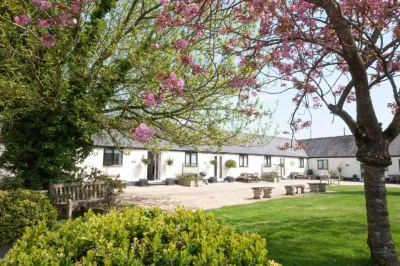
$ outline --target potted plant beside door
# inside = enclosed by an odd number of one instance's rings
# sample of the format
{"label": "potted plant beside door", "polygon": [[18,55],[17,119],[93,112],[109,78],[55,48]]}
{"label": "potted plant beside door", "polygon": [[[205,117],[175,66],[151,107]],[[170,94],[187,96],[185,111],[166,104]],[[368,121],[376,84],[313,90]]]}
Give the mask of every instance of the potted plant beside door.
{"label": "potted plant beside door", "polygon": [[[236,162],[237,161],[231,160],[227,160],[225,163],[225,167],[229,169],[228,172],[229,175],[231,168],[235,168],[237,167]],[[235,178],[231,176],[227,176],[226,179],[229,182],[234,182]]]}
{"label": "potted plant beside door", "polygon": [[[209,178],[209,183],[216,183],[218,182],[217,177],[218,176],[214,176]],[[218,166],[218,161],[217,159],[213,159],[209,162],[210,164],[211,165],[215,167],[217,164]]]}
{"label": "potted plant beside door", "polygon": [[148,158],[144,158],[144,156],[141,160],[141,161],[145,166],[144,177],[143,179],[139,179],[139,186],[143,187],[144,186],[148,186],[148,180],[146,174],[147,176],[147,168],[149,167],[147,167],[151,162],[152,161]]}
{"label": "potted plant beside door", "polygon": [[342,181],[343,180],[342,173],[343,167],[340,165],[337,166],[337,170],[339,173],[339,180]]}
{"label": "potted plant beside door", "polygon": [[174,177],[173,179],[171,176],[171,172],[170,174],[171,170],[170,169],[174,162],[173,163],[173,159],[170,158],[166,160],[166,164],[168,165],[169,171],[169,178],[166,179],[165,184],[168,185],[174,185],[175,183]]}

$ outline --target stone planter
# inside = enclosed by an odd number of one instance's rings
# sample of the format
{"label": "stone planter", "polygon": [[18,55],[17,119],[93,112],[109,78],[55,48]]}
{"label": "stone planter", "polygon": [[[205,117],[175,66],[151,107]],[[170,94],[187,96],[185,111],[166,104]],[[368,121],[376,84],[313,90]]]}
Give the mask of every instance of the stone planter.
{"label": "stone planter", "polygon": [[218,178],[216,177],[210,177],[208,180],[209,183],[217,183],[218,182]]}
{"label": "stone planter", "polygon": [[203,180],[197,180],[199,181],[191,180],[178,180],[178,184],[183,186],[192,187],[198,187],[203,186]]}
{"label": "stone planter", "polygon": [[174,185],[175,183],[175,182],[174,178],[168,178],[165,180],[165,184],[168,186]]}
{"label": "stone planter", "polygon": [[146,179],[139,179],[138,184],[138,186],[143,187],[149,186],[148,180]]}
{"label": "stone planter", "polygon": [[235,178],[231,176],[228,176],[224,179],[228,182],[235,182]]}

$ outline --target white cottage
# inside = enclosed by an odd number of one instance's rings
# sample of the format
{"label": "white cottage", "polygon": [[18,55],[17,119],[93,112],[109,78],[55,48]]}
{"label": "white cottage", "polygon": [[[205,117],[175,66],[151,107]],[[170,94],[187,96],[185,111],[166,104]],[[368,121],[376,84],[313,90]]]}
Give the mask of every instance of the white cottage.
{"label": "white cottage", "polygon": [[[362,164],[356,160],[356,156],[357,148],[354,137],[351,134],[346,136],[316,138],[304,141],[307,145],[305,149],[308,159],[308,169],[312,169],[314,174],[319,175],[323,170],[336,169],[339,165],[343,168],[342,172],[342,176],[349,179],[356,175],[359,180],[363,181]],[[392,158],[392,165],[386,168],[385,176],[392,174],[400,174],[400,136],[398,136],[391,144],[389,148],[389,152]]]}
{"label": "white cottage", "polygon": [[[289,176],[291,172],[296,172],[305,173],[305,168],[307,164],[307,155],[305,150],[286,150],[282,151],[277,147],[281,147],[289,140],[284,138],[274,137],[267,137],[265,145],[251,146],[223,146],[218,153],[209,148],[198,148],[198,151],[188,148],[173,146],[167,151],[162,151],[158,153],[154,153],[146,150],[142,144],[129,139],[120,139],[118,148],[114,146],[111,140],[106,138],[99,138],[95,140],[96,147],[92,153],[83,163],[83,165],[95,167],[104,172],[112,176],[119,175],[122,179],[127,180],[128,185],[133,185],[140,179],[147,179],[151,182],[156,182],[163,181],[168,178],[174,178],[178,175],[184,173],[194,173],[205,172],[208,177],[217,177],[217,181],[223,181],[227,175],[236,177],[244,172],[248,173],[277,172],[282,176]],[[237,164],[237,168],[227,169],[224,164],[228,160],[235,160]],[[146,167],[142,162],[142,158],[149,158],[152,162]],[[169,166],[167,163],[168,158],[173,160],[173,165]],[[210,162],[212,160],[217,160],[218,164],[213,166]]]}

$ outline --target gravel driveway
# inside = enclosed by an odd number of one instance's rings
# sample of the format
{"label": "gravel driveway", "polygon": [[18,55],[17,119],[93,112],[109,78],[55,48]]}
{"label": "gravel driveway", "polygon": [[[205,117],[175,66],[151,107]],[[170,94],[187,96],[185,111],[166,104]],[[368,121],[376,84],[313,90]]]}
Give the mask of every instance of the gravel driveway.
{"label": "gravel driveway", "polygon": [[[312,195],[315,193],[310,193],[307,183],[316,182],[320,182],[317,180],[283,180],[277,183],[262,182],[260,183],[243,183],[239,182],[231,183],[212,183],[198,187],[186,187],[178,185],[171,186],[157,185],[159,186],[139,187],[131,186],[127,187],[123,196],[123,204],[125,204],[148,207],[153,207],[158,206],[164,210],[169,210],[174,209],[178,206],[183,206],[187,208],[194,209],[198,208],[203,209],[212,209],[227,206],[252,203],[261,201],[272,200],[284,197],[297,197],[295,196],[286,196],[284,186],[292,184],[302,184],[306,185],[306,194],[302,196]],[[275,187],[272,194],[272,198],[259,200],[253,199],[253,193],[251,187],[266,186]],[[363,182],[341,182],[342,185],[358,185],[362,186]]]}

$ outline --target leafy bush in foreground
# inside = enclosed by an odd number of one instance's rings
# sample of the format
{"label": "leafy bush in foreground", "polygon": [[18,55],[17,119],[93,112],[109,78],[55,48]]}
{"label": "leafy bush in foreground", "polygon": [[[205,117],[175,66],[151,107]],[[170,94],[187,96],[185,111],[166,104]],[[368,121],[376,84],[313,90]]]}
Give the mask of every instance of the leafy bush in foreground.
{"label": "leafy bush in foreground", "polygon": [[49,198],[37,192],[29,190],[17,189],[16,190],[0,191],[0,246],[16,239],[22,235],[26,227],[34,226],[43,220],[43,227],[49,226],[50,227],[55,224],[57,216],[57,212],[50,202]]}
{"label": "leafy bush in foreground", "polygon": [[113,210],[106,215],[96,215],[90,212],[85,216],[73,221],[69,220],[58,231],[48,231],[43,223],[32,229],[28,229],[25,235],[16,243],[3,262],[7,265],[68,265],[75,264],[96,265],[270,265],[266,257],[267,253],[265,240],[255,234],[237,234],[234,229],[215,219],[212,215],[206,214],[199,210],[195,212],[183,209],[178,209],[174,212],[163,212],[159,209],[128,208],[122,211]]}

